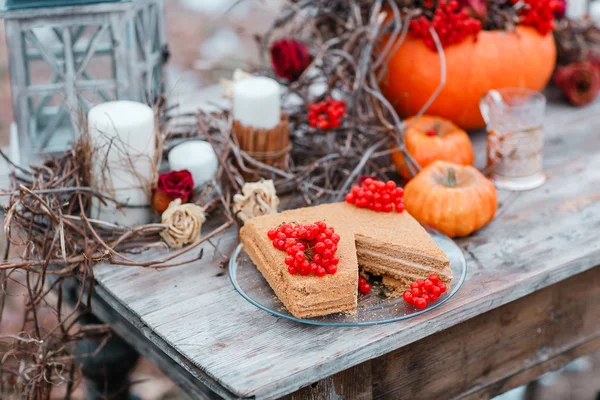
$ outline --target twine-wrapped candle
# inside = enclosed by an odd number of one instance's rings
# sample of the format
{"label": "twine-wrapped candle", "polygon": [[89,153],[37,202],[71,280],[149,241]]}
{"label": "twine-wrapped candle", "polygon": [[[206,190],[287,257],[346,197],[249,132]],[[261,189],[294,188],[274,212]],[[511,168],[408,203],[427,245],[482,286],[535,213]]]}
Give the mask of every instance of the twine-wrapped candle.
{"label": "twine-wrapped candle", "polygon": [[[275,80],[263,77],[253,77],[235,82],[233,93],[233,110],[234,124],[233,129],[240,148],[253,158],[262,163],[282,169],[287,161],[290,146],[289,133],[287,116],[281,112],[280,87]],[[246,179],[258,178],[258,175],[245,171],[244,175]]]}

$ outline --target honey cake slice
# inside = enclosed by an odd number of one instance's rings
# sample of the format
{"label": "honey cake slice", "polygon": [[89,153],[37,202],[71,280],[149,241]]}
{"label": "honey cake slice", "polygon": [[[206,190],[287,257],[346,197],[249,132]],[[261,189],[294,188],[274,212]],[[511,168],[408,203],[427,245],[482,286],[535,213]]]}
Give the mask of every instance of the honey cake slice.
{"label": "honey cake slice", "polygon": [[[307,318],[326,315],[339,312],[354,313],[357,305],[358,264],[353,232],[344,215],[340,215],[340,203],[335,203],[287,211],[274,215],[263,216],[249,220],[240,231],[240,237],[246,251],[276,294],[291,314],[298,318]],[[272,243],[267,236],[268,231],[285,223],[302,224],[311,224],[317,221],[322,221],[333,228],[340,237],[336,254],[340,261],[337,266],[337,272],[320,277],[313,275],[304,276],[290,274],[284,261],[287,254],[273,247]]]}

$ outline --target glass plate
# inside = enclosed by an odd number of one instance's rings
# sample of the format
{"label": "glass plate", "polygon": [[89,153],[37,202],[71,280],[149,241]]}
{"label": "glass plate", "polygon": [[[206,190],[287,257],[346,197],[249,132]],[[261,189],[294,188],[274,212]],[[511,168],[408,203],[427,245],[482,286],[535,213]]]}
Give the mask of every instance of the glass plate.
{"label": "glass plate", "polygon": [[242,244],[238,245],[233,254],[229,264],[229,275],[235,289],[249,302],[261,309],[279,317],[306,324],[328,326],[362,326],[388,323],[407,319],[430,311],[448,301],[458,290],[465,280],[467,269],[465,258],[461,249],[449,238],[430,229],[426,230],[449,258],[454,278],[451,283],[449,288],[435,303],[430,303],[426,309],[420,311],[415,307],[404,302],[401,296],[397,298],[387,298],[382,294],[385,290],[380,282],[373,281],[371,293],[364,295],[359,293],[357,311],[355,315],[338,313],[320,317],[302,319],[292,316],[276,296],[267,282],[243,249]]}

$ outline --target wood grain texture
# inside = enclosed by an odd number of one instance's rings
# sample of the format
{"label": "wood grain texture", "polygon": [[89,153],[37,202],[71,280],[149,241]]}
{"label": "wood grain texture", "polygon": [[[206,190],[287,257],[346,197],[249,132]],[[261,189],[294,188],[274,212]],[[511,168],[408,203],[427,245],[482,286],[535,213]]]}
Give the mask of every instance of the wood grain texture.
{"label": "wood grain texture", "polygon": [[369,400],[373,399],[372,382],[372,378],[371,371],[372,365],[371,361],[367,361],[354,367],[310,385],[282,398],[282,400],[312,400],[335,399]]}
{"label": "wood grain texture", "polygon": [[[100,285],[184,359],[188,360],[221,385],[225,391],[241,397],[274,398],[285,395],[370,359],[376,358],[590,269],[600,263],[600,242],[596,239],[600,226],[600,139],[595,127],[600,126],[600,102],[584,108],[572,108],[562,105],[550,105],[546,118],[545,169],[549,178],[546,185],[533,191],[518,193],[499,192],[500,209],[494,222],[473,235],[456,242],[464,249],[469,269],[465,284],[451,301],[421,316],[393,324],[358,328],[336,328],[307,326],[276,318],[255,308],[234,291],[224,270],[217,265],[221,259],[210,244],[205,244],[205,259],[187,266],[157,271],[150,269],[118,267],[107,265],[97,267],[96,276]],[[226,255],[236,243],[236,229],[231,229],[213,243]],[[481,135],[474,137],[476,153],[482,155],[484,139]]]}
{"label": "wood grain texture", "polygon": [[531,381],[548,370],[557,369],[576,357],[600,348],[600,266],[591,270],[558,283],[424,339],[371,361],[372,369],[373,395],[376,399],[490,398],[512,388]]}
{"label": "wood grain texture", "polygon": [[109,295],[101,287],[96,289],[93,301],[95,315],[105,322],[110,324],[111,330],[124,339],[139,353],[150,359],[180,388],[194,399],[203,400],[213,400],[225,397],[233,397],[231,393],[224,391],[222,387],[189,361],[182,357],[167,344],[158,337],[134,315],[121,304]]}
{"label": "wood grain texture", "polygon": [[285,398],[296,400],[350,398],[397,399],[488,399],[513,388],[527,383],[546,372],[560,368],[572,360],[600,349],[600,266],[488,312],[407,346],[334,375],[302,389]]}

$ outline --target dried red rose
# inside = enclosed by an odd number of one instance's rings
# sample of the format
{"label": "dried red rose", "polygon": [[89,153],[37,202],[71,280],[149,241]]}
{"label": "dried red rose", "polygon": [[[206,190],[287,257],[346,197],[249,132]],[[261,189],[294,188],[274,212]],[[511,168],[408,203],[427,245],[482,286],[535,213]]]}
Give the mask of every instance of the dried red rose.
{"label": "dried red rose", "polygon": [[152,203],[156,211],[160,214],[167,208],[170,202],[176,199],[181,199],[182,203],[186,203],[193,194],[194,182],[191,173],[187,170],[183,170],[179,171],[173,171],[159,175],[157,186],[153,192]]}
{"label": "dried red rose", "polygon": [[312,58],[309,53],[307,47],[303,44],[295,40],[286,38],[273,43],[270,50],[272,61],[272,65],[275,72],[279,77],[292,81],[297,80],[308,66],[311,64]]}
{"label": "dried red rose", "polygon": [[554,80],[556,84],[571,104],[577,106],[582,106],[590,103],[596,99],[600,90],[600,69],[591,62],[585,61],[586,62],[575,63],[565,66],[561,66],[556,69]]}
{"label": "dried red rose", "polygon": [[460,5],[464,9],[472,16],[480,20],[486,20],[488,13],[487,4],[487,0],[459,0]]}
{"label": "dried red rose", "polygon": [[566,6],[567,8],[566,0],[556,0],[555,6],[554,9],[554,17],[558,19],[564,18],[566,13]]}

